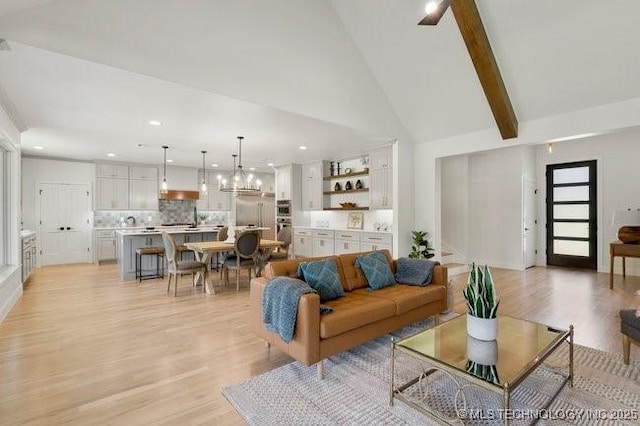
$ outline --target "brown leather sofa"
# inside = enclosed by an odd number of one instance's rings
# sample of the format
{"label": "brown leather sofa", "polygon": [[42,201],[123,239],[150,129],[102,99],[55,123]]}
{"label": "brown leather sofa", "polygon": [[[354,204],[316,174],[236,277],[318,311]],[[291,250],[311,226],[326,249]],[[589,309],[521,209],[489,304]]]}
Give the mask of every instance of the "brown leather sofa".
{"label": "brown leather sofa", "polygon": [[[302,261],[317,260],[322,258],[286,260],[267,264],[263,276],[252,280],[250,292],[250,326],[257,335],[295,359],[307,365],[318,363],[318,377],[323,378],[323,359],[420,320],[433,316],[438,321],[438,314],[447,309],[447,267],[436,266],[431,284],[425,287],[397,284],[374,291],[368,291],[366,278],[360,268],[355,266],[356,258],[365,253],[334,255],[345,296],[324,303],[334,309],[330,314],[320,314],[320,297],[316,294],[304,294],[298,303],[297,320],[293,340],[289,343],[284,342],[277,333],[267,331],[263,324],[262,307],[262,300],[264,289],[269,279],[278,276],[297,277],[298,264]],[[389,252],[384,251],[394,274],[396,265]]]}

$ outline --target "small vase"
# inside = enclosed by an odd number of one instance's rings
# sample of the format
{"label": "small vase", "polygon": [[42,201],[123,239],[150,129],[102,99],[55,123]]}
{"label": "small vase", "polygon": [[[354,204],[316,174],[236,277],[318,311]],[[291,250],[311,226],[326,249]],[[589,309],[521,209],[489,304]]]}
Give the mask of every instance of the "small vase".
{"label": "small vase", "polygon": [[490,319],[480,318],[467,314],[467,331],[468,335],[479,340],[489,341],[496,340],[498,331],[498,319],[494,318]]}
{"label": "small vase", "polygon": [[336,182],[334,186],[334,191],[339,191],[341,190],[341,186],[339,182]]}
{"label": "small vase", "polygon": [[352,185],[350,181],[347,181],[345,185],[345,190],[350,190],[352,189]]}
{"label": "small vase", "polygon": [[363,184],[362,184],[361,180],[357,180],[355,187],[357,189],[361,189],[363,188]]}

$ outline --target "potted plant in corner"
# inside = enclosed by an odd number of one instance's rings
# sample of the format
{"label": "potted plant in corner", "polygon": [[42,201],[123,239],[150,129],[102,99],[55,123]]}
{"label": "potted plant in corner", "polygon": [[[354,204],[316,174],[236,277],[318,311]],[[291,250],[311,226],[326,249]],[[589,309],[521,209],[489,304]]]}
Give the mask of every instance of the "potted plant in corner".
{"label": "potted plant in corner", "polygon": [[409,256],[410,258],[417,259],[425,258],[428,259],[434,257],[433,248],[429,246],[429,241],[427,240],[428,232],[417,230],[419,231],[412,231],[412,238],[413,242],[411,254],[410,252]]}
{"label": "potted plant in corner", "polygon": [[497,339],[497,329],[498,321],[496,317],[499,304],[499,298],[496,294],[495,286],[490,272],[487,266],[482,267],[473,263],[470,271],[467,284],[463,292],[468,307],[467,324],[467,331],[470,336],[480,340],[489,341]]}

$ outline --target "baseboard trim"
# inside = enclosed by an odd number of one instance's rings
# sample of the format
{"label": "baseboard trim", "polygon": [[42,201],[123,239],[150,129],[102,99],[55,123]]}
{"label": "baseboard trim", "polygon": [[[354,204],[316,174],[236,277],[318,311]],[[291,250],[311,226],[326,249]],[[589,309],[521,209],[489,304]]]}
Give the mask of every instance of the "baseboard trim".
{"label": "baseboard trim", "polygon": [[23,292],[23,286],[21,280],[21,267],[16,267],[15,269],[7,274],[2,282],[0,282],[0,288],[5,287],[5,288],[12,285],[12,281],[15,287],[11,293],[9,297],[0,308],[0,323],[4,320],[21,296]]}

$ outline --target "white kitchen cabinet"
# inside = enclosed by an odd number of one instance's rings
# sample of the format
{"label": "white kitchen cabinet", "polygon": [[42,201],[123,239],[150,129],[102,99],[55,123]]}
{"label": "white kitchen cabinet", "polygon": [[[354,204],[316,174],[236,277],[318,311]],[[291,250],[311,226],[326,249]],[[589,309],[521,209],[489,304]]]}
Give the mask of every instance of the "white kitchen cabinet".
{"label": "white kitchen cabinet", "polygon": [[276,184],[276,199],[281,200],[291,200],[292,166],[290,165],[275,168]]}
{"label": "white kitchen cabinet", "polygon": [[311,257],[313,252],[313,239],[312,234],[310,230],[296,230],[294,227],[294,236],[293,240],[294,255],[297,257]]}
{"label": "white kitchen cabinet", "polygon": [[201,191],[202,177],[202,171],[199,170],[198,179],[200,190],[200,198],[197,202],[197,208],[201,211],[227,211],[231,210],[231,193],[219,191],[217,176],[220,173],[212,172],[207,172],[207,179],[206,177],[207,188],[206,192]]}
{"label": "white kitchen cabinet", "polygon": [[127,179],[129,176],[129,166],[125,165],[108,163],[96,163],[96,169],[97,177]]}
{"label": "white kitchen cabinet", "polygon": [[391,169],[382,169],[378,170],[370,171],[370,209],[389,209],[393,208],[393,178]]}
{"label": "white kitchen cabinet", "polygon": [[302,210],[323,210],[323,162],[318,162],[308,163],[302,165]]}
{"label": "white kitchen cabinet", "polygon": [[153,180],[156,181],[158,180],[158,167],[134,166],[129,166],[129,178],[132,179]]}
{"label": "white kitchen cabinet", "polygon": [[158,210],[158,201],[159,193],[157,179],[152,180],[136,179],[129,179],[129,208],[133,210]]}
{"label": "white kitchen cabinet", "polygon": [[32,234],[22,238],[22,282],[24,283],[29,277],[33,271],[37,264],[36,234]]}
{"label": "white kitchen cabinet", "polygon": [[384,149],[373,152],[369,154],[369,162],[370,170],[378,170],[383,169],[392,168],[392,151],[390,147]]}
{"label": "white kitchen cabinet", "polygon": [[361,233],[360,251],[365,251],[388,250],[393,254],[392,243],[392,234],[365,232]]}
{"label": "white kitchen cabinet", "polygon": [[313,230],[313,243],[312,256],[316,257],[321,256],[330,256],[334,255],[334,230]]}
{"label": "white kitchen cabinet", "polygon": [[370,209],[389,209],[393,208],[393,184],[392,161],[392,152],[390,147],[370,154]]}
{"label": "white kitchen cabinet", "polygon": [[97,230],[96,233],[97,257],[98,262],[102,261],[115,260],[116,258],[116,244],[115,231],[109,230]]}
{"label": "white kitchen cabinet", "polygon": [[227,211],[231,210],[231,203],[232,197],[231,193],[216,190],[210,192],[209,197],[209,206],[210,210],[219,211]]}
{"label": "white kitchen cabinet", "polygon": [[129,206],[129,192],[128,179],[124,178],[98,177],[96,181],[96,210],[126,210]]}
{"label": "white kitchen cabinet", "polygon": [[294,231],[294,244],[293,249],[295,257],[314,257],[338,255],[349,253],[355,253],[388,249],[392,254],[393,241],[393,237],[390,233],[358,231],[334,229],[318,228],[314,229],[304,228],[296,228]]}
{"label": "white kitchen cabinet", "polygon": [[[199,191],[201,182],[198,178],[199,174],[197,169],[173,166],[171,167],[167,167],[167,173],[166,180],[167,178],[168,189],[173,190],[180,190]],[[161,185],[163,177],[161,172],[158,178],[159,185]]]}
{"label": "white kitchen cabinet", "polygon": [[261,187],[261,192],[271,193],[275,193],[275,182],[273,173],[257,173],[254,178],[258,179],[262,182]]}
{"label": "white kitchen cabinet", "polygon": [[360,233],[352,231],[346,231],[336,230],[334,234],[335,235],[334,254],[339,255],[349,253],[356,253],[360,251]]}

